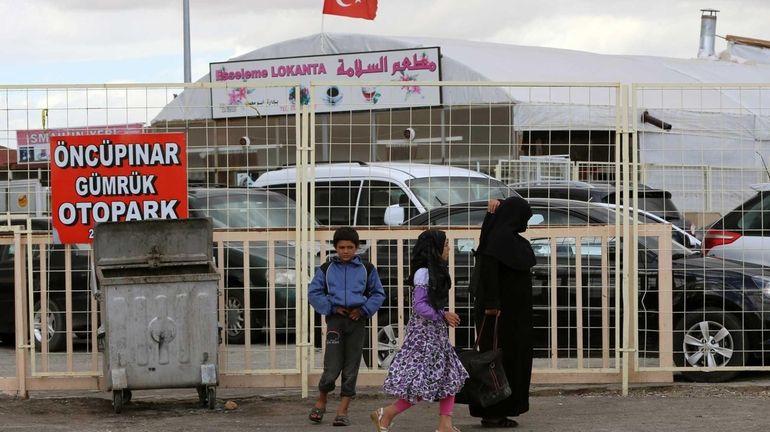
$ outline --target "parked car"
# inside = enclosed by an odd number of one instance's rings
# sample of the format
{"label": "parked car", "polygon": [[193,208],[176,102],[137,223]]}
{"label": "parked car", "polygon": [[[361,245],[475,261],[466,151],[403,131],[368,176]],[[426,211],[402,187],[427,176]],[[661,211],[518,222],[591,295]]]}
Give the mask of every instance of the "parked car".
{"label": "parked car", "polygon": [[770,182],[751,186],[757,193],[753,196],[710,226],[704,237],[704,251],[709,256],[725,258],[743,262],[760,264],[770,266]]}
{"label": "parked car", "polygon": [[[581,201],[611,204],[622,204],[622,191],[616,189],[613,184],[601,183],[591,183],[576,181],[540,181],[536,182],[527,182],[510,185],[522,196],[526,198],[543,198],[566,199]],[[668,191],[651,188],[645,185],[639,185],[638,194],[638,208],[651,213],[685,230],[691,230],[690,224],[688,224],[683,215],[672,200],[672,194]]]}
{"label": "parked car", "polygon": [[[681,227],[666,220],[654,213],[643,210],[637,210],[637,213],[640,223],[663,223],[671,225],[672,235],[672,240],[690,249],[700,251],[702,243],[697,237]],[[595,204],[599,206],[604,206],[613,211],[622,207],[615,204]],[[634,208],[629,208],[630,215],[633,215]]]}
{"label": "parked car", "polygon": [[[282,194],[259,189],[229,188],[189,188],[189,208],[191,217],[211,217],[215,229],[223,229],[286,228],[295,226],[295,202]],[[225,287],[225,330],[228,343],[243,343],[245,339],[246,322],[244,288],[246,284],[246,276],[244,272],[245,254],[242,241],[225,242],[224,262],[217,265],[222,268]],[[279,241],[274,244],[275,261],[270,264],[274,270],[275,300],[275,328],[280,336],[294,333],[295,323],[295,267],[293,243]],[[251,293],[250,302],[251,328],[255,331],[254,336],[259,337],[268,324],[270,316],[268,282],[269,268],[267,243],[254,241],[249,244],[249,259],[248,284]],[[214,257],[218,256],[215,250]]]}
{"label": "parked car", "polygon": [[[351,162],[347,163],[318,163],[315,167],[315,215],[322,224],[330,226],[363,226],[396,225],[411,217],[435,207],[457,203],[492,198],[505,198],[516,193],[502,182],[487,175],[471,170],[443,165],[422,164],[418,163]],[[272,191],[278,191],[296,200],[297,167],[286,167],[261,174],[250,186],[265,188]]]}
{"label": "parked car", "polygon": [[[426,213],[416,216],[405,223],[416,226],[436,225],[441,226],[470,226],[481,225],[486,214],[487,201],[477,201],[469,203],[464,203],[436,208]],[[672,235],[672,240],[690,249],[700,250],[701,242],[696,237],[680,227],[669,222],[654,213],[643,210],[637,210],[640,223],[671,223]],[[617,204],[594,203],[595,212],[599,212],[603,208],[609,213],[615,213]],[[547,204],[547,200],[533,198],[528,200],[532,204],[542,203]],[[628,210],[632,212],[633,208]]]}
{"label": "parked car", "polygon": [[[62,351],[66,346],[65,286],[66,282],[65,261],[65,245],[52,245],[44,251],[47,264],[45,273],[47,298],[46,303],[46,319],[41,318],[42,305],[40,297],[41,265],[41,248],[35,244],[32,248],[32,274],[34,291],[33,320],[35,343],[38,350],[42,347],[43,333],[41,324],[44,320],[47,327],[48,347],[49,351]],[[75,339],[84,337],[88,333],[90,321],[90,282],[89,249],[74,245],[70,247],[71,277],[72,327]],[[7,343],[13,343],[15,339],[15,278],[14,265],[17,258],[17,252],[13,244],[2,244],[0,248],[0,341]],[[39,217],[27,218],[23,216],[14,216],[0,220],[2,226],[29,226],[33,231],[41,233],[52,233],[51,218]]]}
{"label": "parked car", "polygon": [[[672,242],[672,274],[674,338],[674,362],[680,366],[737,366],[746,364],[752,357],[761,356],[769,346],[763,329],[770,328],[770,294],[770,268],[708,257],[688,249],[676,242]],[[531,239],[538,263],[533,269],[533,287],[535,334],[535,351],[537,356],[549,356],[551,260],[557,259],[558,312],[560,351],[570,354],[570,347],[561,347],[562,342],[576,340],[575,295],[575,239],[560,240],[555,251],[551,250],[550,239]],[[656,238],[640,237],[638,246],[640,343],[642,351],[651,355],[656,354],[658,313],[658,248]],[[601,246],[598,239],[585,238],[581,244],[581,254],[584,337],[588,349],[601,342],[601,264]],[[614,212],[608,212],[606,207],[582,201],[551,199],[529,199],[533,214],[529,226],[569,225],[574,226],[615,224]],[[458,226],[479,225],[486,211],[486,201],[439,208],[408,221],[412,225]],[[469,298],[467,294],[467,284],[472,261],[467,245],[457,243],[455,253],[456,304],[470,322]],[[688,372],[684,377],[702,381],[724,381],[737,375],[736,371],[706,373]],[[610,280],[614,280],[615,252],[608,254]],[[614,251],[616,241],[611,238],[607,249]],[[609,305],[614,303],[614,292],[610,289]]]}
{"label": "parked car", "polygon": [[[285,228],[295,226],[295,203],[284,195],[259,189],[203,188],[190,187],[188,194],[190,217],[211,217],[215,229]],[[225,328],[227,340],[231,343],[241,343],[245,340],[244,255],[243,242],[225,242],[224,263],[217,263],[224,269],[226,318]],[[293,244],[286,242],[276,242],[275,249],[274,273],[276,321],[274,325],[280,335],[293,333],[295,325],[295,272]],[[48,328],[49,350],[58,351],[65,349],[65,298],[64,245],[52,245],[47,253]],[[251,324],[255,337],[260,336],[268,322],[268,249],[265,242],[252,242],[249,247],[249,272]],[[86,246],[72,246],[72,318],[75,337],[87,337],[90,321],[90,270],[89,261],[90,249]],[[15,324],[14,295],[14,268],[15,252],[12,245],[0,245],[0,341],[13,341]],[[51,233],[50,218],[32,218],[32,230]],[[42,334],[40,327],[40,300],[36,300],[34,317],[36,342],[39,347]],[[39,252],[35,252],[33,259],[36,293],[39,289],[40,274]],[[13,219],[14,224],[24,223],[26,218]],[[213,256],[218,256],[216,249]]]}

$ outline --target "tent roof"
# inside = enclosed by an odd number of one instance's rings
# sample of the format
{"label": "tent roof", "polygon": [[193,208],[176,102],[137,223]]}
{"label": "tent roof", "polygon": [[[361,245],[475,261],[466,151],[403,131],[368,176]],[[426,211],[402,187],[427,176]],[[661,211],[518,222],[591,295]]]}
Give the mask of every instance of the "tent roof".
{"label": "tent roof", "polygon": [[[459,40],[410,37],[393,37],[357,34],[317,34],[270,45],[231,59],[235,61],[369,51],[374,51],[439,46],[442,54],[442,80],[459,81],[613,83],[678,83],[693,84],[702,83],[737,84],[770,83],[770,64],[741,63],[712,59],[682,59],[648,56],[610,55],[562,49]],[[583,104],[585,100],[576,100],[574,95],[533,96],[531,92],[521,96],[521,89],[507,88],[465,89],[444,89],[444,100],[446,104],[504,102],[536,102]],[[209,91],[185,91],[160,112],[154,121],[211,119],[211,96]],[[733,96],[728,96],[735,104],[737,109],[752,105],[754,101],[735,100]],[[197,82],[210,82],[208,73]]]}

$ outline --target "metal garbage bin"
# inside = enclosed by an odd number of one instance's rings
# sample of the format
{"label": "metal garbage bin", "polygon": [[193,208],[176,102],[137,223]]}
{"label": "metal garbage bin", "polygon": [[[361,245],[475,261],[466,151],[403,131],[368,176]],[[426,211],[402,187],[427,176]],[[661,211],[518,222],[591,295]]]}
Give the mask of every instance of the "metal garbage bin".
{"label": "metal garbage bin", "polygon": [[94,262],[104,330],[104,375],[108,390],[113,391],[113,407],[116,414],[121,412],[123,404],[131,400],[131,390],[195,387],[203,405],[213,409],[216,401],[218,347],[217,292],[219,277],[212,260],[213,242],[212,225],[210,219],[188,219],[184,220],[153,220],[96,224],[94,231]]}

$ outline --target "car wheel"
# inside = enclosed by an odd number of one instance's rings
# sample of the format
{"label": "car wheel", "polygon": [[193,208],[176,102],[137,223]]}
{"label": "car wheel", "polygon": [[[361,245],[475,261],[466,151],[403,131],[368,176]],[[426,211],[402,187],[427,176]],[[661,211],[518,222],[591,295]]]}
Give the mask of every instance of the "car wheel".
{"label": "car wheel", "polygon": [[[48,345],[48,350],[52,352],[64,350],[66,345],[66,335],[64,317],[59,306],[53,300],[49,300],[47,306],[47,318],[44,323],[47,327]],[[34,318],[33,319],[34,328],[35,346],[39,352],[42,348],[42,341],[43,335],[41,323],[41,306],[39,302],[35,304]]]}
{"label": "car wheel", "polygon": [[244,299],[242,289],[227,289],[225,312],[225,320],[227,340],[228,344],[243,344],[245,340],[245,331],[246,327],[245,322]]}
{"label": "car wheel", "polygon": [[[674,358],[676,366],[685,367],[710,367],[743,366],[744,336],[742,331],[739,318],[732,313],[712,308],[707,308],[688,313],[684,319],[677,324],[674,339]],[[729,380],[738,375],[739,371],[725,371],[723,372],[683,372],[683,377],[688,380],[703,382],[721,382]]]}
{"label": "car wheel", "polygon": [[398,328],[397,324],[388,324],[379,329],[377,336],[377,362],[379,367],[387,370],[392,362],[398,349]]}

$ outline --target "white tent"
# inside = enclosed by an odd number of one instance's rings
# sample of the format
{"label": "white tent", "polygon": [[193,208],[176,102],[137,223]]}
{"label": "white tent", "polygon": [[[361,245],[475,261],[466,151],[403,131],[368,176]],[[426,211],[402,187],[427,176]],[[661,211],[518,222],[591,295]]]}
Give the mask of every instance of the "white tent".
{"label": "white tent", "polygon": [[[647,56],[609,55],[561,49],[446,39],[377,36],[357,34],[318,34],[287,41],[260,48],[229,60],[248,60],[354,52],[387,50],[439,46],[442,54],[442,79],[448,81],[545,82],[578,83],[674,83],[687,84],[710,83],[770,83],[770,65],[752,62],[694,59],[679,59]],[[575,104],[589,102],[576,95],[565,92],[547,92],[519,94],[516,88],[507,87],[485,93],[445,91],[444,99],[447,104],[503,102],[522,102],[560,104]],[[210,118],[210,100],[187,100],[183,95],[158,115],[155,121],[201,119]],[[720,106],[721,110],[734,109],[737,113],[756,105],[746,100],[735,100],[736,96],[726,95],[733,103]],[[173,108],[176,103],[201,109],[181,111]],[[198,81],[207,83],[210,79],[207,74]],[[208,97],[203,93],[196,93],[197,98]]]}
{"label": "white tent", "polygon": [[[577,83],[656,84],[637,88],[634,94],[639,113],[644,110],[674,126],[669,132],[647,124],[639,124],[640,158],[645,163],[719,166],[737,168],[762,168],[757,152],[769,157],[766,145],[770,138],[770,86],[770,64],[741,57],[735,49],[712,59],[681,59],[649,56],[609,55],[561,49],[458,40],[409,37],[390,37],[356,34],[316,34],[263,47],[230,60],[247,60],[439,46],[441,50],[441,74],[444,81],[487,81],[513,83],[576,83],[574,87],[509,86],[490,88],[443,88],[443,100],[446,105],[484,103],[515,103],[513,123],[515,130],[613,130],[616,125],[616,95],[612,87],[592,88],[580,87]],[[211,96],[209,92],[185,91],[161,111],[152,122],[211,119]],[[207,74],[198,81],[205,82],[210,80]],[[708,84],[733,85],[716,87]]]}

